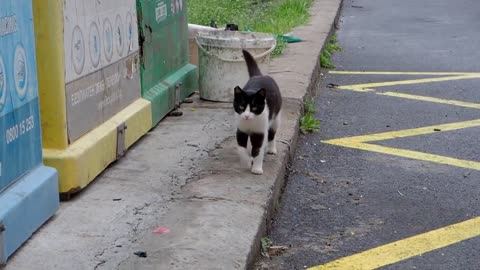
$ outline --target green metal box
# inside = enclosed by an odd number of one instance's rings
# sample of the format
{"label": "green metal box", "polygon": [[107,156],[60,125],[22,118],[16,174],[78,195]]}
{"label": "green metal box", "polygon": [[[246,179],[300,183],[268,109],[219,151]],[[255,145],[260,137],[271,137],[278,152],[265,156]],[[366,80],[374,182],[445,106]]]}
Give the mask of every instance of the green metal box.
{"label": "green metal box", "polygon": [[198,68],[189,62],[188,26],[186,0],[137,0],[137,7],[141,61],[140,65],[142,97],[152,102],[152,120],[154,126],[177,105],[184,99],[198,89]]}

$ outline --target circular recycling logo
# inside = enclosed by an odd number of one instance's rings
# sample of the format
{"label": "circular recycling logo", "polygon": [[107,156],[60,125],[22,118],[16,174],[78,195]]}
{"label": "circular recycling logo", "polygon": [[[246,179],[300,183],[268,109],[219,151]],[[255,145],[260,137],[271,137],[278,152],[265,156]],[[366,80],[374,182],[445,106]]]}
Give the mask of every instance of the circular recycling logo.
{"label": "circular recycling logo", "polygon": [[100,35],[98,27],[96,23],[92,22],[90,29],[89,43],[90,57],[92,64],[95,68],[99,65],[101,54],[100,39]]}
{"label": "circular recycling logo", "polygon": [[121,56],[123,55],[124,45],[124,27],[123,22],[120,15],[117,15],[116,17],[115,28],[115,41],[117,53]]}
{"label": "circular recycling logo", "polygon": [[5,67],[2,56],[0,54],[0,113],[3,109],[6,101],[6,95],[7,97],[6,91],[7,93],[6,84],[7,83],[6,78]]}
{"label": "circular recycling logo", "polygon": [[22,99],[26,96],[28,83],[28,77],[27,60],[25,50],[21,44],[18,44],[15,51],[13,66],[14,74],[14,80],[17,94],[20,99]]}
{"label": "circular recycling logo", "polygon": [[133,25],[132,16],[130,12],[127,12],[126,24],[127,30],[126,28],[127,40],[127,46],[129,52],[132,48],[133,42]]}
{"label": "circular recycling logo", "polygon": [[108,62],[110,62],[112,58],[113,54],[113,30],[112,25],[109,19],[107,17],[104,21],[104,29],[103,33],[104,39],[104,46],[105,56]]}
{"label": "circular recycling logo", "polygon": [[80,75],[82,72],[84,67],[85,61],[85,44],[83,34],[79,26],[77,25],[74,29],[72,35],[72,61],[75,72]]}

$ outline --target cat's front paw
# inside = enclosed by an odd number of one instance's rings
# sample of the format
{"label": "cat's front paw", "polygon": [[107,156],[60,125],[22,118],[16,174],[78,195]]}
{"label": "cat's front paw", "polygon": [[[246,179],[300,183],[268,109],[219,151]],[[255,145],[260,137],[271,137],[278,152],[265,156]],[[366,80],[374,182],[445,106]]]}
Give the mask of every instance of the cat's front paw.
{"label": "cat's front paw", "polygon": [[272,155],[276,155],[277,153],[277,149],[275,148],[269,148],[267,151],[268,154]]}
{"label": "cat's front paw", "polygon": [[251,172],[254,174],[258,175],[262,175],[263,174],[263,170],[260,166],[260,168],[252,167]]}
{"label": "cat's front paw", "polygon": [[270,142],[269,141],[267,148],[267,153],[271,155],[276,155],[277,153],[277,151],[276,142],[274,141]]}

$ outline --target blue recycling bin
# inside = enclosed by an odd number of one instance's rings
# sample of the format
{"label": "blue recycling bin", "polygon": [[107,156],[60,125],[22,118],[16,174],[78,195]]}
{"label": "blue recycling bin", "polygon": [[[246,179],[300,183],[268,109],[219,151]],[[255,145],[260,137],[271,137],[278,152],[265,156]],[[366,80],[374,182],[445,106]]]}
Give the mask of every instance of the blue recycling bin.
{"label": "blue recycling bin", "polygon": [[11,255],[45,222],[55,213],[59,206],[58,187],[58,176],[56,170],[43,165],[42,159],[41,130],[39,111],[38,89],[35,50],[35,41],[33,25],[32,4],[31,0],[1,0],[0,5],[0,264],[4,264]]}

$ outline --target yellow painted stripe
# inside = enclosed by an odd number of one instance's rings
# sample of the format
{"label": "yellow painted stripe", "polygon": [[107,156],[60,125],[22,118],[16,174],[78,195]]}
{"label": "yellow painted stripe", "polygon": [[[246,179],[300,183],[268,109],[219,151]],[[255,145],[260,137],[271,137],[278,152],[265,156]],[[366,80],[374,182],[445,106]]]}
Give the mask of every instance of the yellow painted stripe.
{"label": "yellow painted stripe", "polygon": [[324,143],[340,146],[356,149],[374,152],[407,158],[421,160],[436,163],[463,168],[476,170],[480,170],[480,162],[467,160],[458,159],[445,156],[426,153],[421,152],[390,147],[383,146],[360,142],[353,142],[345,140],[333,140],[331,141],[324,141]]}
{"label": "yellow painted stripe", "polygon": [[480,72],[399,72],[377,71],[340,71],[337,70],[333,71],[329,71],[330,74],[351,75],[411,75],[440,76],[459,75],[480,74]]}
{"label": "yellow painted stripe", "polygon": [[338,139],[328,140],[323,142],[334,144],[337,142],[346,143],[351,143],[368,142],[384,140],[407,137],[411,136],[424,135],[439,132],[434,130],[436,129],[442,131],[449,131],[480,126],[480,119],[476,119],[478,120],[473,120],[446,124],[430,126],[418,128],[401,130],[381,133],[366,135],[357,136]]}
{"label": "yellow painted stripe", "polygon": [[342,89],[357,91],[361,91],[370,90],[370,91],[374,88],[389,86],[417,84],[428,83],[459,80],[469,79],[480,78],[480,74],[471,74],[469,75],[462,75],[442,77],[428,78],[408,80],[402,80],[382,82],[370,83],[362,84],[348,85],[344,85],[337,88]]}
{"label": "yellow painted stripe", "polygon": [[478,109],[480,109],[480,104],[476,103],[465,102],[461,101],[444,99],[417,95],[406,94],[402,93],[392,92],[388,92],[382,93],[378,92],[375,94],[396,97],[415,100],[422,101],[444,104],[453,105],[463,107]]}
{"label": "yellow painted stripe", "polygon": [[345,270],[352,269],[359,270],[374,269],[395,263],[438,249],[469,239],[480,236],[480,216],[472,219],[442,228],[418,235],[369,250],[322,265],[314,267],[308,268],[308,270],[340,269]]}
{"label": "yellow painted stripe", "polygon": [[351,86],[339,86],[335,88],[337,89],[348,90],[358,92],[373,92],[376,90],[374,89],[359,87],[358,87],[354,85]]}

